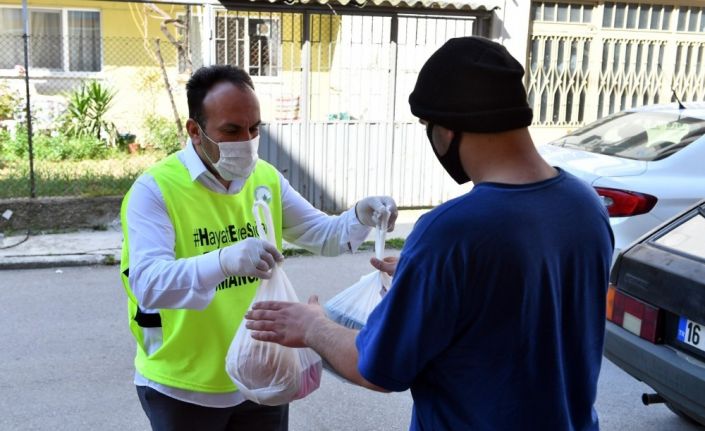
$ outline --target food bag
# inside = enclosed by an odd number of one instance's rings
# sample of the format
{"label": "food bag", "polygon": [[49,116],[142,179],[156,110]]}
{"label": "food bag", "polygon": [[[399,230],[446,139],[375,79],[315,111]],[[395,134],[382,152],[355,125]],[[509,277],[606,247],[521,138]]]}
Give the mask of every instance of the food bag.
{"label": "food bag", "polygon": [[[244,321],[239,327],[229,348],[225,361],[226,371],[245,398],[258,404],[271,406],[284,404],[305,397],[319,387],[322,370],[322,359],[311,348],[292,348],[273,343],[256,340],[251,337],[251,330],[247,329]],[[280,262],[272,270],[272,279],[262,281],[252,302],[271,301],[299,302]],[[273,224],[268,205],[262,201],[256,201],[253,209],[260,237],[276,244]],[[266,221],[266,234],[262,228],[260,210],[264,213]]]}
{"label": "food bag", "polygon": [[[344,326],[355,329],[360,329],[365,325],[370,314],[383,298],[391,284],[391,278],[387,273],[380,271],[375,271],[360,278],[360,280],[348,288],[339,293],[323,305],[329,318]],[[388,220],[383,219],[376,229],[375,248],[375,254],[378,259],[383,259]]]}

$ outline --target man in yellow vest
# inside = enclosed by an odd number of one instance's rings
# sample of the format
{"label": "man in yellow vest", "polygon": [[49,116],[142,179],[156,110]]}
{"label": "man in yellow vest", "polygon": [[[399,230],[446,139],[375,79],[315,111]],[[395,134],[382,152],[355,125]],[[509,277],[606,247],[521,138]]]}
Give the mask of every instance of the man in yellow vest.
{"label": "man in yellow vest", "polygon": [[[137,344],[135,363],[135,383],[141,404],[154,430],[286,430],[288,426],[288,405],[269,407],[246,401],[226,374],[225,359],[228,347],[250,304],[260,280],[268,278],[275,262],[284,259],[280,253],[282,238],[318,254],[332,256],[357,249],[381,215],[388,214],[392,230],[398,212],[392,198],[384,196],[366,197],[340,216],[329,216],[316,209],[301,196],[273,166],[258,158],[260,109],[251,78],[241,69],[229,66],[212,66],[199,69],[186,84],[189,116],[186,126],[190,138],[184,149],[160,161],[138,178],[124,199],[121,214],[124,238],[121,266],[123,284],[127,293],[130,328]],[[269,202],[275,227],[276,248],[258,237],[252,207],[258,198]]]}

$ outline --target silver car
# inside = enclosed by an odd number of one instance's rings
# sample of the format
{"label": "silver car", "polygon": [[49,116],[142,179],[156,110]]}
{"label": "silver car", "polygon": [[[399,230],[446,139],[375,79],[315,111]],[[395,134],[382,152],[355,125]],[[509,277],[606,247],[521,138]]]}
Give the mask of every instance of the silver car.
{"label": "silver car", "polygon": [[705,104],[687,103],[683,110],[677,105],[660,105],[644,107],[614,114],[596,121],[562,138],[539,147],[540,154],[552,165],[558,166],[590,183],[601,197],[608,210],[615,237],[615,255],[646,232],[705,197]]}

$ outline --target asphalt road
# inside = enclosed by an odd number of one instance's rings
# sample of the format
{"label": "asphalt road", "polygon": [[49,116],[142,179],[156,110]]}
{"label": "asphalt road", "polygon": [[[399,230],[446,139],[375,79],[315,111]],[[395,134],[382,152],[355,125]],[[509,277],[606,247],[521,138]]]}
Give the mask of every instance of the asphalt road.
{"label": "asphalt road", "polygon": [[[0,394],[0,430],[149,430],[148,423],[138,402],[132,382],[134,346],[128,329],[124,294],[119,280],[117,267],[100,266],[33,270],[0,271]],[[378,394],[342,382],[326,372],[320,389],[305,399],[291,404],[291,431],[326,430],[407,430],[410,421],[411,401],[409,393]],[[603,430],[635,431],[695,430],[661,405],[644,407],[639,398],[648,388],[605,360],[600,380],[597,408]],[[288,259],[285,268],[302,301],[315,292],[324,301],[371,270],[367,263],[370,252],[335,258],[301,257]]]}

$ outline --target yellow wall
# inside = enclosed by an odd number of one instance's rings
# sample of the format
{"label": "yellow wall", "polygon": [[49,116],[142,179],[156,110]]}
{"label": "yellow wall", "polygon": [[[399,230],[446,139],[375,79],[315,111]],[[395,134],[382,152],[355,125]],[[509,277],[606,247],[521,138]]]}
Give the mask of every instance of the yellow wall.
{"label": "yellow wall", "polygon": [[[132,18],[139,16],[129,11],[143,10],[143,6],[138,3],[132,3],[101,1],[64,0],[59,2],[55,0],[32,0],[28,2],[29,8],[63,9],[67,8],[100,10],[101,14],[103,37],[141,37],[137,22],[141,28],[142,22]],[[163,37],[159,28],[159,19],[148,18],[147,37]],[[183,6],[165,5],[159,5],[163,10],[173,16],[184,10]],[[21,2],[5,0],[0,0],[0,5],[13,5],[21,8]]]}
{"label": "yellow wall", "polygon": [[[103,47],[103,63],[104,67],[117,66],[154,66],[158,65],[154,52],[155,45],[154,39],[160,38],[163,57],[167,65],[174,65],[176,61],[176,51],[167,41],[160,28],[161,18],[140,3],[130,3],[103,1],[64,0],[60,2],[53,0],[30,0],[29,8],[63,9],[68,8],[95,10],[101,11],[101,35],[104,40]],[[341,17],[329,15],[311,15],[311,70],[319,72],[330,70],[335,44],[329,49],[330,43],[336,41],[341,25]],[[281,68],[285,71],[296,71],[301,69],[301,51],[302,13],[272,13],[281,18],[282,48]],[[172,17],[185,13],[185,6],[160,4],[160,8]],[[0,0],[0,5],[22,6],[20,1]],[[257,12],[250,13],[242,11],[236,15],[263,16],[269,15]]]}

